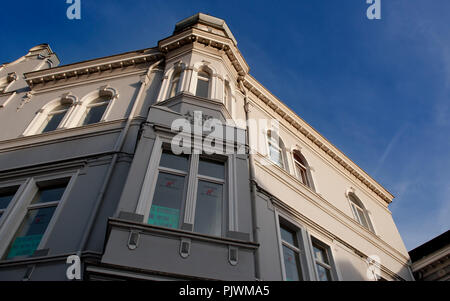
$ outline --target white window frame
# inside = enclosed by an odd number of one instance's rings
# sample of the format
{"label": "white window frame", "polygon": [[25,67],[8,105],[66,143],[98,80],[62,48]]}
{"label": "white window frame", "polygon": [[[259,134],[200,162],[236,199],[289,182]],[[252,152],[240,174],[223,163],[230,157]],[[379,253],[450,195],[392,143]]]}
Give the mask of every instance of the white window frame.
{"label": "white window frame", "polygon": [[[295,158],[295,154],[293,152],[293,155],[294,167],[297,179],[298,179],[306,186],[311,188],[310,180],[309,177],[308,173],[309,167],[306,166]],[[301,175],[297,169],[297,165],[302,169],[304,170],[306,183],[304,183],[302,175]]]}
{"label": "white window frame", "polygon": [[[270,136],[269,137],[269,132],[266,133],[267,141],[267,146],[268,158],[276,165],[281,168],[285,170],[287,170],[286,166],[284,150],[283,149],[279,144],[279,140],[278,142],[276,138],[274,138],[272,132],[270,132]],[[280,155],[281,165],[272,158],[271,153],[271,146],[275,148],[279,153]],[[280,140],[280,139],[281,138],[277,139]]]}
{"label": "white window frame", "polygon": [[[210,99],[211,98],[212,82],[212,77],[211,72],[202,69],[197,72],[197,79],[195,89],[195,96],[199,97],[203,97],[202,96],[198,96],[197,93],[198,82],[202,80],[202,81],[206,81],[208,84],[208,89],[206,98]],[[208,77],[206,77],[199,74],[203,73],[208,74]]]}
{"label": "white window frame", "polygon": [[[354,218],[359,225],[365,229],[375,234],[376,234],[375,229],[369,215],[368,210],[360,206],[352,200],[352,196],[362,203],[362,202],[359,198],[354,192],[347,192],[347,197],[350,204],[351,210]],[[367,227],[364,225],[362,221],[362,216],[363,217],[366,222],[367,226]]]}
{"label": "white window frame", "polygon": [[84,111],[80,120],[78,126],[86,126],[91,125],[96,123],[88,124],[84,124],[86,118],[92,108],[106,105],[106,107],[101,118],[97,123],[99,123],[106,121],[108,115],[111,107],[112,99],[109,97],[105,98],[106,100],[101,101],[97,101],[100,97],[95,99],[85,106]]}
{"label": "white window frame", "polygon": [[[177,96],[180,91],[182,75],[182,70],[178,70],[176,68],[173,74],[169,83],[168,95],[167,98],[171,98]],[[174,92],[172,96],[172,91]]]}
{"label": "white window frame", "polygon": [[[223,156],[223,161],[225,165],[225,171],[224,180],[198,174],[200,155],[196,154],[190,154],[188,175],[187,178],[187,187],[184,198],[183,208],[181,208],[183,215],[179,228],[183,229],[183,225],[191,225],[193,231],[195,223],[195,212],[197,197],[197,188],[199,179],[210,182],[223,184],[223,198],[222,225],[222,236],[226,235],[227,231],[238,231],[237,223],[237,200],[235,196],[235,185],[234,181],[235,159],[234,155]],[[159,172],[155,173],[155,170],[160,170],[160,159],[165,145],[170,145],[171,138],[157,135],[154,143],[153,148],[142,187],[136,211],[136,213],[144,216],[143,223],[147,223],[156,187],[156,184]],[[212,158],[212,156],[205,155],[205,158]],[[164,171],[168,169],[163,167]]]}
{"label": "white window frame", "polygon": [[[30,205],[39,190],[38,184],[44,182],[59,181],[66,178],[67,182],[66,188],[59,202],[55,202],[57,206],[44,234],[36,250],[44,249],[62,210],[67,200],[71,190],[75,182],[79,172],[63,172],[49,175],[45,175],[28,178],[22,180],[22,184],[8,207],[6,219],[0,219],[0,241],[8,243],[0,244],[0,260],[6,261],[5,257],[9,247],[18,230],[25,218],[27,213],[31,208],[35,209],[40,206]],[[49,203],[45,203],[45,207],[47,207]],[[10,183],[6,184],[7,183],[1,185],[10,185]]]}
{"label": "white window frame", "polygon": [[[60,122],[56,128],[55,130],[57,130],[64,127],[67,119],[68,117],[68,113],[70,110],[71,106],[62,104],[61,106],[66,106],[66,108],[58,110],[53,110],[48,113],[47,113],[46,117],[42,123],[38,131],[36,132],[40,133],[44,133],[43,131],[48,124],[51,119],[54,115],[56,115],[64,113],[64,115]],[[45,133],[48,133],[53,131],[49,131]]]}

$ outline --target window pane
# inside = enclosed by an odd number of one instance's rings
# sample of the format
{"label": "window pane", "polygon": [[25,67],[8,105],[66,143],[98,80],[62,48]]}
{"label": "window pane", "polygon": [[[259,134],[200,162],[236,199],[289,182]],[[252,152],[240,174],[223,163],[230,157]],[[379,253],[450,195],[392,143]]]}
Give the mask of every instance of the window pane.
{"label": "window pane", "polygon": [[164,151],[162,154],[160,161],[160,166],[164,167],[178,170],[185,171],[187,172],[189,164],[189,160],[188,156],[184,155],[175,155],[169,152]]}
{"label": "window pane", "polygon": [[42,131],[42,133],[48,132],[56,130],[59,125],[61,122],[66,112],[65,111],[63,112],[51,115],[46,125]]}
{"label": "window pane", "polygon": [[63,186],[54,187],[48,188],[41,188],[37,194],[31,204],[35,204],[51,202],[60,201],[65,190],[65,185]]}
{"label": "window pane", "polygon": [[179,74],[175,75],[171,82],[169,91],[169,97],[174,97],[179,89],[180,79],[180,74],[178,73]]}
{"label": "window pane", "polygon": [[280,226],[280,229],[282,240],[292,245],[293,246],[298,247],[296,236],[296,234],[292,231],[283,227],[284,226]]}
{"label": "window pane", "polygon": [[271,160],[275,162],[278,166],[283,167],[282,156],[280,150],[276,147],[270,143],[269,144],[269,148],[270,156]]}
{"label": "window pane", "polygon": [[43,208],[40,209],[29,210],[13,241],[7,254],[7,259],[11,259],[19,257],[27,257],[32,255],[37,248],[46,230],[55,211],[56,206]]}
{"label": "window pane", "polygon": [[318,277],[320,281],[330,281],[332,280],[331,275],[329,269],[326,268],[318,264],[316,265],[317,267],[318,273]]}
{"label": "window pane", "polygon": [[285,268],[286,276],[286,280],[289,281],[298,281],[302,280],[301,270],[300,265],[299,257],[297,253],[285,246],[283,246],[283,255]]}
{"label": "window pane", "polygon": [[295,164],[297,171],[297,173],[299,178],[302,182],[304,184],[308,186],[308,183],[306,169],[301,166],[297,163]]}
{"label": "window pane", "polygon": [[362,224],[364,227],[369,228],[368,225],[364,212],[364,211],[358,208],[357,211]]}
{"label": "window pane", "polygon": [[225,174],[225,170],[224,163],[222,162],[212,161],[210,160],[200,159],[199,166],[199,174],[201,175],[222,179],[224,179]]}
{"label": "window pane", "polygon": [[183,176],[172,175],[164,172],[160,172],[157,181],[150,213],[148,220],[148,224],[172,228],[179,228],[179,223],[180,213],[184,189],[185,183],[185,177]]}
{"label": "window pane", "polygon": [[324,263],[329,264],[327,253],[327,251],[320,246],[316,245],[318,244],[313,244],[314,254],[314,255],[316,259],[317,260]]}
{"label": "window pane", "polygon": [[108,105],[108,103],[105,103],[105,104],[97,106],[94,106],[89,109],[87,114],[84,120],[83,125],[87,125],[97,123],[101,120],[106,109]]}
{"label": "window pane", "polygon": [[13,192],[4,193],[0,193],[0,210],[2,209],[6,209],[13,198],[15,194],[15,191],[11,191]]}
{"label": "window pane", "polygon": [[219,184],[211,183],[204,181],[198,181],[197,196],[194,230],[196,232],[217,236],[221,236],[222,232],[222,211],[223,189],[223,185]]}
{"label": "window pane", "polygon": [[207,98],[208,96],[209,84],[209,80],[206,80],[199,78],[197,82],[196,96]]}

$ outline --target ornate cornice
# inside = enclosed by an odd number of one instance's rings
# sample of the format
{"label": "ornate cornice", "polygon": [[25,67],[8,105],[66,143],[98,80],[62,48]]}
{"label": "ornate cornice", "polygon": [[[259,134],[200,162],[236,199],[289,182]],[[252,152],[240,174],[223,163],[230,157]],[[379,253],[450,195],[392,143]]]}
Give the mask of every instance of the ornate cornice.
{"label": "ornate cornice", "polygon": [[111,58],[111,60],[98,59],[93,61],[89,64],[82,63],[47,69],[43,71],[38,71],[25,73],[24,76],[27,83],[32,90],[35,85],[51,82],[55,82],[62,79],[77,78],[84,75],[98,74],[128,67],[153,62],[164,57],[164,55],[158,52],[155,53],[141,54],[133,56],[128,56],[117,59]]}

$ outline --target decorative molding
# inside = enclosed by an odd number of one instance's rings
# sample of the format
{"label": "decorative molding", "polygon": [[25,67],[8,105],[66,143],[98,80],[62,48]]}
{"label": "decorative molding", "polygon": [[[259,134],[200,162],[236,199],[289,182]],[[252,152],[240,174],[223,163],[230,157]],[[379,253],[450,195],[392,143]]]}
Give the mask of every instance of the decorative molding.
{"label": "decorative molding", "polygon": [[79,102],[77,102],[77,97],[72,94],[71,92],[66,92],[68,93],[64,93],[61,97],[61,104],[67,104],[74,105]]}
{"label": "decorative molding", "polygon": [[90,65],[86,66],[82,66],[82,64],[74,64],[74,68],[67,69],[67,66],[64,66],[31,72],[24,74],[24,78],[31,89],[36,85],[51,82],[55,82],[62,79],[77,78],[83,75],[99,74],[105,71],[112,71],[115,69],[122,69],[126,67],[134,66],[155,61],[164,57],[161,53],[154,53],[150,54],[140,55],[120,59],[107,61],[99,60],[100,62],[94,62]]}
{"label": "decorative molding", "polygon": [[99,96],[102,97],[108,97],[112,100],[114,100],[118,98],[119,96],[118,91],[114,88],[108,85],[104,85],[106,86],[102,86],[99,90]]}
{"label": "decorative molding", "polygon": [[17,80],[18,77],[16,73],[14,72],[10,72],[12,73],[8,73],[7,77],[7,81],[10,82]]}

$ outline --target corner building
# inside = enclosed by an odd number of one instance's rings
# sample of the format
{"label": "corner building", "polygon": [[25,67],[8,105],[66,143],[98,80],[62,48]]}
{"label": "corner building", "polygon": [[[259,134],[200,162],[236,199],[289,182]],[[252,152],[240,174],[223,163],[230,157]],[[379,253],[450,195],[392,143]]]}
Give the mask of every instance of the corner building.
{"label": "corner building", "polygon": [[[0,255],[0,280],[67,280],[67,256],[78,255],[83,280],[145,279],[150,280],[182,279],[247,280],[412,280],[407,252],[388,208],[393,196],[251,76],[233,35],[223,20],[203,14],[198,14],[176,23],[174,34],[158,42],[156,47],[60,66],[58,58],[47,44],[37,45],[21,58],[0,66]],[[184,154],[172,153],[171,141],[183,134],[173,123],[183,118],[194,128],[214,119],[222,122],[213,129],[218,133],[229,133],[222,143],[230,152],[203,151]],[[192,147],[205,146],[209,131],[186,136]],[[256,128],[259,120],[277,120],[277,128]]]}

